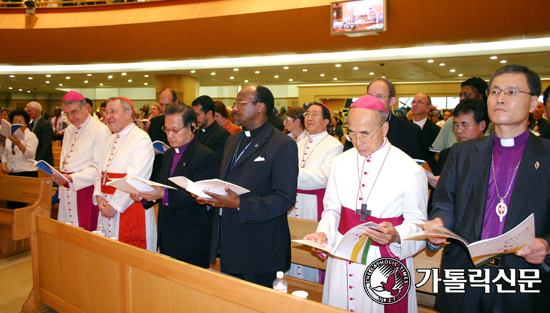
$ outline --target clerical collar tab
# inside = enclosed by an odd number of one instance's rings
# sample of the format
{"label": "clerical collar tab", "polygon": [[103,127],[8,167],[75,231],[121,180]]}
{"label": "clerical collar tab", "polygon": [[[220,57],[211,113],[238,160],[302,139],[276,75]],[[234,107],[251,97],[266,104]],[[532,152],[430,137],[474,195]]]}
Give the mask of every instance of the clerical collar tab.
{"label": "clerical collar tab", "polygon": [[515,144],[514,138],[510,138],[506,139],[502,138],[501,137],[500,142],[503,147],[513,147]]}
{"label": "clerical collar tab", "polygon": [[179,148],[175,148],[175,152],[177,153],[181,152],[179,150]]}
{"label": "clerical collar tab", "polygon": [[250,137],[251,135],[250,131],[244,131],[246,137]]}
{"label": "clerical collar tab", "polygon": [[206,132],[206,129],[202,128],[202,130],[201,128],[202,132]]}

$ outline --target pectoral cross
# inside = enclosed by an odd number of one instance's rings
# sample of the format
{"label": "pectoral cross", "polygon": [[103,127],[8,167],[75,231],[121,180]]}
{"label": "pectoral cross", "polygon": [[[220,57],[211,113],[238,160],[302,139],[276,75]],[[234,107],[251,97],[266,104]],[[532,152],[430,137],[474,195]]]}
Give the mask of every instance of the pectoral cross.
{"label": "pectoral cross", "polygon": [[107,171],[105,174],[101,176],[103,178],[102,185],[106,185],[106,181],[109,177]]}
{"label": "pectoral cross", "polygon": [[360,215],[360,221],[366,221],[366,216],[371,216],[372,213],[371,210],[367,210],[367,205],[368,204],[365,203],[361,204],[361,209],[357,209],[355,210],[355,214]]}

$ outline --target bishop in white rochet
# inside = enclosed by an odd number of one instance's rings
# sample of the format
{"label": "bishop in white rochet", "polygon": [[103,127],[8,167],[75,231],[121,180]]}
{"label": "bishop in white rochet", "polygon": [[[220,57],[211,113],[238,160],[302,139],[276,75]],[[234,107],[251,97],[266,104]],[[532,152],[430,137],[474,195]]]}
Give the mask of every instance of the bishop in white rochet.
{"label": "bishop in white rochet", "polygon": [[400,240],[402,235],[421,230],[415,224],[426,218],[426,211],[428,195],[426,175],[421,167],[406,154],[391,144],[386,137],[389,125],[386,121],[386,110],[380,99],[367,95],[360,98],[351,106],[348,121],[348,133],[355,147],[337,156],[332,162],[324,200],[324,211],[316,233],[308,235],[304,238],[335,247],[349,229],[366,221],[372,221],[378,224],[378,230],[365,228],[364,232],[372,241],[366,257],[366,265],[330,257],[327,264],[327,270],[323,294],[323,303],[350,311],[361,312],[417,312],[416,292],[413,285],[406,297],[393,305],[384,305],[374,302],[365,292],[363,277],[369,264],[382,257],[390,257],[401,261],[409,270],[414,285],[414,268],[412,262],[412,256],[424,248],[426,243],[419,241]]}
{"label": "bishop in white rochet", "polygon": [[153,251],[157,251],[157,234],[154,209],[145,210],[141,202],[136,202],[131,199],[129,194],[106,185],[110,180],[123,178],[129,176],[149,179],[151,174],[154,155],[154,150],[149,135],[134,124],[135,117],[134,108],[129,99],[122,97],[114,97],[107,100],[106,115],[107,126],[113,133],[107,141],[103,154],[98,173],[95,180],[94,203],[97,203],[102,216],[99,219],[99,223],[103,223],[104,228],[108,237],[113,237],[122,242]]}
{"label": "bishop in white rochet", "polygon": [[52,175],[53,179],[59,186],[59,207],[58,220],[91,231],[96,230],[99,211],[97,205],[93,204],[92,200],[94,189],[94,182],[97,175],[99,164],[102,157],[105,144],[111,133],[107,127],[97,120],[92,118],[88,112],[85,99],[81,94],[75,91],[71,91],[62,98],[62,108],[71,123],[65,130],[62,145],[60,159],[60,171],[69,183],[56,174]]}

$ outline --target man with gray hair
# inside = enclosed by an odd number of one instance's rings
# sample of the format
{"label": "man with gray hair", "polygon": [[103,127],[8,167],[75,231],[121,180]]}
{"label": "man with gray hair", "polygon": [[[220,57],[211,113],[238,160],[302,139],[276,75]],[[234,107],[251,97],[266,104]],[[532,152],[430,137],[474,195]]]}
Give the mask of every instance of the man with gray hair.
{"label": "man with gray hair", "polygon": [[98,207],[91,202],[94,190],[94,183],[107,139],[111,134],[108,128],[100,121],[91,117],[87,108],[85,99],[79,92],[71,91],[62,98],[62,108],[71,123],[65,130],[61,151],[60,171],[63,177],[53,174],[53,179],[59,186],[59,207],[58,220],[91,231],[97,229]]}
{"label": "man with gray hair", "polygon": [[52,127],[50,123],[45,119],[41,116],[42,108],[39,102],[34,101],[30,101],[26,106],[25,110],[29,115],[32,121],[29,125],[30,130],[35,134],[39,142],[37,147],[35,159],[37,160],[42,160],[53,166],[53,159],[52,144],[54,132]]}
{"label": "man with gray hair", "polygon": [[137,177],[147,179],[151,176],[154,154],[152,143],[150,137],[134,123],[135,117],[134,107],[131,101],[124,97],[112,97],[107,100],[106,113],[107,126],[113,134],[107,140],[95,181],[93,203],[98,205],[101,216],[98,224],[103,224],[107,236],[132,245],[152,251],[157,251],[157,234],[154,209],[145,210],[142,204],[131,199],[130,194],[106,185],[112,180],[127,177]]}

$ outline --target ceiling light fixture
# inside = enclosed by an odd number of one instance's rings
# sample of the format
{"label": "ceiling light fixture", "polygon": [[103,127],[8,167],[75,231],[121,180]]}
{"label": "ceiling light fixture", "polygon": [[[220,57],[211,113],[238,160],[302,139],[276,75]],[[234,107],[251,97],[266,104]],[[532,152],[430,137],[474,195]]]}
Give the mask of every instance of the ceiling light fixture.
{"label": "ceiling light fixture", "polygon": [[213,76],[217,74],[215,72],[211,72],[212,77]]}
{"label": "ceiling light fixture", "polygon": [[17,90],[21,92],[22,90],[23,89],[19,89]]}
{"label": "ceiling light fixture", "polygon": [[284,67],[282,68],[286,70],[290,68],[288,66],[284,66]]}
{"label": "ceiling light fixture", "polygon": [[456,70],[454,69],[452,69],[449,71],[454,73]]}
{"label": "ceiling light fixture", "polygon": [[192,70],[189,72],[193,73],[196,73],[196,70]]}
{"label": "ceiling light fixture", "polygon": [[101,86],[103,86],[103,83],[98,84]]}
{"label": "ceiling light fixture", "polygon": [[49,84],[51,82],[49,81],[45,81],[46,84]]}
{"label": "ceiling light fixture", "polygon": [[85,80],[84,83],[88,83],[88,80]]}
{"label": "ceiling light fixture", "polygon": [[66,76],[67,81],[68,80],[72,78],[70,76]]}
{"label": "ceiling light fixture", "polygon": [[244,80],[245,84],[246,83],[250,82],[248,80]]}
{"label": "ceiling light fixture", "polygon": [[356,67],[353,67],[353,70],[358,70],[360,68]]}
{"label": "ceiling light fixture", "polygon": [[498,56],[492,56],[489,58],[493,60],[498,59]]}
{"label": "ceiling light fixture", "polygon": [[150,76],[146,74],[145,73],[144,77],[147,78]]}
{"label": "ceiling light fixture", "polygon": [[336,81],[337,79],[338,78],[334,78],[332,79]]}
{"label": "ceiling light fixture", "polygon": [[123,76],[126,76],[128,74],[124,72],[120,74]]}
{"label": "ceiling light fixture", "polygon": [[239,68],[234,68],[233,71],[237,71],[235,72],[239,71]]}
{"label": "ceiling light fixture", "polygon": [[113,77],[113,75],[109,75],[108,78],[108,79],[112,79]]}
{"label": "ceiling light fixture", "polygon": [[427,63],[434,63],[434,60],[433,59],[429,59],[428,61],[427,59]]}
{"label": "ceiling light fixture", "polygon": [[148,84],[149,83],[145,82],[144,85],[147,86]]}
{"label": "ceiling light fixture", "polygon": [[230,79],[233,80],[234,78],[235,77],[231,76]]}
{"label": "ceiling light fixture", "polygon": [[92,74],[87,74],[88,77],[92,76]]}
{"label": "ceiling light fixture", "polygon": [[9,75],[10,78],[14,78],[16,76],[12,75]]}
{"label": "ceiling light fixture", "polygon": [[132,82],[132,79],[129,79],[128,82]]}
{"label": "ceiling light fixture", "polygon": [[8,87],[9,91],[10,90],[14,89],[12,87]]}
{"label": "ceiling light fixture", "polygon": [[439,66],[445,66],[445,63],[440,63]]}
{"label": "ceiling light fixture", "polygon": [[507,60],[502,60],[499,62],[503,64],[507,63]]}
{"label": "ceiling light fixture", "polygon": [[321,77],[324,77],[326,75],[324,74],[320,74]]}
{"label": "ceiling light fixture", "polygon": [[59,86],[63,86],[62,82],[61,84],[60,82]]}
{"label": "ceiling light fixture", "polygon": [[274,78],[279,78],[279,75],[274,75]]}
{"label": "ceiling light fixture", "polygon": [[294,81],[292,80],[294,79],[289,79],[290,82]]}
{"label": "ceiling light fixture", "polygon": [[461,73],[457,75],[460,77],[462,77],[464,75]]}
{"label": "ceiling light fixture", "polygon": [[50,78],[52,76],[49,74],[47,74],[46,77]]}
{"label": "ceiling light fixture", "polygon": [[29,80],[32,80],[34,78],[32,77],[28,77]]}
{"label": "ceiling light fixture", "polygon": [[374,75],[375,73],[374,72],[370,72],[369,75]]}
{"label": "ceiling light fixture", "polygon": [[304,69],[301,71],[306,72],[308,71],[308,69]]}
{"label": "ceiling light fixture", "polygon": [[335,64],[335,67],[341,67],[341,64]]}

